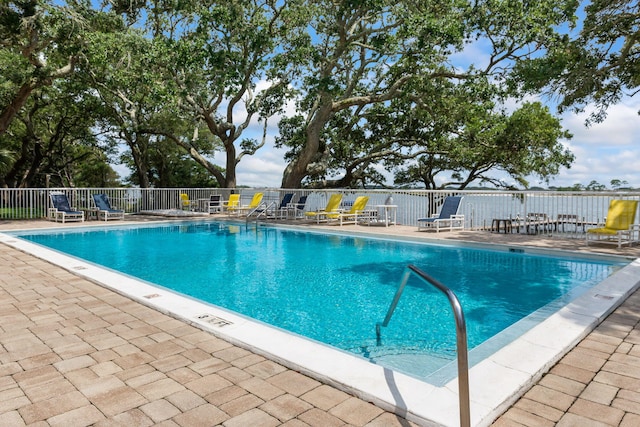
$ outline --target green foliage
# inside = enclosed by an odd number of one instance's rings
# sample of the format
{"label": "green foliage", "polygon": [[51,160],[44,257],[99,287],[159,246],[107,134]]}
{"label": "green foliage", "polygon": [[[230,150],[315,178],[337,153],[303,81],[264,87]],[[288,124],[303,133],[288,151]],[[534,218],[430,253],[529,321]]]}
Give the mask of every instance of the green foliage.
{"label": "green foliage", "polygon": [[[146,178],[149,186],[158,188],[171,187],[215,187],[218,185],[207,171],[196,164],[174,143],[163,138],[157,138],[152,143],[153,149],[149,150],[145,160],[148,166]],[[127,177],[126,181],[130,184],[140,186],[139,176],[136,172]],[[126,156],[121,160],[135,170],[133,159],[129,156]]]}
{"label": "green foliage", "polygon": [[4,173],[8,170],[15,160],[14,154],[8,149],[6,148],[1,148],[0,151],[0,174]]}
{"label": "green foliage", "polygon": [[[334,149],[341,143],[335,136],[355,136],[359,127],[366,129],[372,124],[374,128],[385,127],[389,137],[384,148],[372,141],[350,146],[353,152],[373,161],[384,149],[397,152],[390,140],[403,141],[402,137],[393,137],[392,125],[379,123],[374,119],[378,105],[385,105],[389,119],[397,112],[395,100],[405,96],[403,115],[410,109],[425,110],[415,115],[425,127],[404,140],[425,138],[416,133],[428,133],[431,145],[437,145],[450,138],[446,133],[437,134],[437,128],[452,131],[452,122],[464,127],[469,135],[491,139],[499,124],[488,125],[481,104],[486,101],[497,102],[520,95],[512,75],[513,67],[519,60],[536,56],[542,47],[560,38],[554,28],[571,20],[576,0],[531,2],[485,0],[472,3],[464,1],[389,2],[381,0],[374,2],[361,2],[335,7],[324,1],[310,1],[310,12],[324,11],[318,15],[312,14],[308,26],[313,37],[305,46],[308,59],[296,65],[301,78],[294,81],[299,92],[298,113],[305,118],[304,128],[297,131],[292,142],[281,138],[279,143],[292,149],[287,155],[291,160],[283,177],[283,186],[294,187],[312,175],[321,180],[343,168],[344,178],[333,181],[344,184],[354,167],[354,161],[336,159]],[[449,84],[462,86],[478,102],[466,116],[451,110],[452,104],[440,99],[450,95],[437,92],[437,88],[447,88]],[[489,53],[484,63],[456,64],[456,55],[480,43]],[[390,154],[383,159],[387,165],[404,162],[411,158],[407,147],[401,156]],[[446,147],[447,157],[472,155],[472,151]],[[335,117],[343,112],[356,118],[345,122]],[[334,128],[341,121],[348,127],[342,132]],[[366,139],[372,138],[375,132],[371,129],[364,132]],[[414,157],[420,155],[420,150],[414,150]],[[300,144],[302,133],[305,140]]]}
{"label": "green foliage", "polygon": [[602,191],[606,190],[606,186],[597,182],[598,181],[592,180],[585,188],[586,191]]}
{"label": "green foliage", "polygon": [[[473,181],[502,185],[491,174],[502,170],[526,187],[525,176],[534,175],[547,180],[574,159],[558,141],[569,136],[542,105],[522,103],[522,92],[542,85],[585,54],[586,48],[561,37],[556,28],[573,23],[576,0],[526,2],[501,0],[351,1],[315,0],[261,1],[253,0],[105,1],[99,11],[89,0],[25,0],[0,3],[0,66],[3,70],[0,82],[0,137],[14,159],[3,177],[6,185],[32,185],[45,176],[57,176],[67,184],[112,182],[112,171],[105,163],[123,148],[122,161],[134,172],[128,181],[141,186],[236,185],[236,168],[243,156],[254,154],[266,144],[269,120],[280,119],[276,146],[287,148],[283,186],[352,187],[383,183],[382,168],[395,172],[397,182],[407,185],[418,182],[435,189],[437,173],[454,176],[446,185],[463,188]],[[599,29],[586,20],[585,29],[601,46],[621,39],[603,37],[621,29],[633,30],[632,22],[611,22],[610,28]],[[480,63],[459,63],[460,54],[479,45],[490,52]],[[521,108],[510,114],[497,108],[508,99],[521,103]],[[222,150],[226,156],[224,168],[212,163],[211,158]],[[627,87],[637,76],[631,67],[621,74]],[[580,93],[598,85],[597,75],[586,82]],[[263,126],[262,137],[247,133],[256,123]],[[609,10],[606,4],[594,0],[592,11]],[[540,58],[541,48],[548,48],[549,58]],[[296,111],[284,116],[294,102]],[[18,176],[30,177],[21,184]]]}
{"label": "green foliage", "polygon": [[[401,185],[411,185],[419,183],[430,189],[447,188],[463,189],[473,183],[489,184],[496,187],[512,188],[501,180],[495,177],[496,172],[503,171],[522,186],[529,187],[525,177],[533,174],[545,180],[557,175],[561,166],[569,167],[574,157],[558,140],[572,137],[561,126],[558,119],[552,116],[547,108],[538,103],[527,103],[509,115],[489,108],[487,104],[475,104],[468,98],[462,96],[456,106],[459,120],[446,123],[442,120],[437,124],[427,122],[418,128],[436,130],[416,135],[416,146],[423,148],[415,163],[400,163],[396,169],[395,182]],[[436,175],[450,173],[453,180],[437,180]],[[415,115],[412,124],[417,126]],[[455,113],[448,117],[456,117]]]}
{"label": "green foliage", "polygon": [[559,38],[546,44],[547,52],[545,56],[524,61],[518,64],[520,83],[525,90],[538,91],[545,88],[550,95],[560,96],[559,111],[570,109],[580,113],[589,105],[596,106],[595,111],[590,116],[587,123],[604,121],[608,107],[617,103],[625,96],[634,96],[640,86],[640,46],[638,42],[640,35],[640,14],[637,3],[626,0],[592,0],[585,7],[586,18],[576,36]]}
{"label": "green foliage", "polygon": [[90,30],[93,18],[100,15],[90,9],[86,2],[78,1],[67,1],[65,5],[58,2],[42,0],[27,0],[23,1],[4,1],[0,6],[0,60],[1,68],[7,70],[0,85],[0,134],[5,132],[18,111],[22,108],[33,90],[50,85],[56,80],[70,76],[81,56],[84,43],[84,37]]}
{"label": "green foliage", "polygon": [[[289,93],[283,68],[286,63],[278,58],[285,53],[282,40],[288,33],[288,22],[284,17],[289,3],[227,0],[223,1],[185,1],[174,7],[164,9],[151,5],[147,9],[148,19],[144,27],[157,49],[157,70],[171,90],[168,102],[174,109],[172,113],[199,129],[200,142],[196,142],[185,133],[176,133],[176,129],[149,129],[150,133],[170,134],[173,141],[184,149],[213,175],[221,186],[236,187],[236,166],[243,156],[253,154],[265,144],[266,135],[261,139],[241,137],[254,120],[266,123],[270,117],[281,112]],[[206,158],[207,152],[221,149],[226,153],[225,169],[212,165]],[[208,147],[203,144],[205,140],[212,142]],[[157,31],[160,22],[163,31]]]}
{"label": "green foliage", "polygon": [[[92,129],[100,109],[98,99],[88,92],[76,81],[57,81],[51,86],[41,88],[30,97],[25,108],[19,112],[8,131],[0,136],[0,143],[11,154],[5,167],[0,174],[0,182],[10,187],[80,186],[104,184],[117,185],[115,174],[107,162],[108,147],[103,145]],[[100,171],[100,175],[93,176],[91,170]]]}

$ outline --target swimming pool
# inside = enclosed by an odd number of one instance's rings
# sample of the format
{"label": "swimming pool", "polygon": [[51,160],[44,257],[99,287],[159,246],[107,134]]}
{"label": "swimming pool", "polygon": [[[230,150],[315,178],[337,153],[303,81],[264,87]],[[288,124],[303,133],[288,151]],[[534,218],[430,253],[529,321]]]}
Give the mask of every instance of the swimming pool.
{"label": "swimming pool", "polygon": [[469,350],[483,345],[483,353],[495,351],[581,293],[628,263],[530,254],[297,231],[271,227],[250,228],[225,222],[196,223],[148,227],[121,227],[116,229],[33,233],[19,235],[25,239],[130,275],[283,329],[350,352],[374,362],[439,385],[451,379],[456,370],[439,370],[455,359],[455,329],[451,320],[451,310],[443,297],[415,277],[411,278],[389,326],[384,329],[381,343],[376,339],[375,325],[384,318],[407,264],[414,264],[448,286],[456,293],[465,311]]}
{"label": "swimming pool", "polygon": [[[0,242],[67,269],[71,272],[201,328],[230,342],[315,378],[324,383],[341,389],[419,424],[451,426],[459,426],[459,402],[457,378],[438,386],[370,362],[361,357],[282,330],[152,284],[4,233],[0,233]],[[507,335],[512,333],[519,336],[496,351],[484,349],[483,343],[472,350],[481,360],[469,369],[471,422],[475,426],[488,426],[545,372],[594,328],[631,293],[639,287],[640,261],[623,257],[580,254],[587,259],[615,264],[619,261],[631,263],[586,291],[535,325],[520,335],[519,327],[523,322],[508,328]],[[448,241],[427,238],[423,233],[410,238],[398,236],[393,239],[431,241],[438,246],[473,248],[518,254],[524,252],[544,256],[574,257],[566,252],[530,247]],[[378,234],[367,227],[359,227],[344,233],[332,227],[331,239],[347,233],[377,238]],[[123,227],[119,224],[93,227],[85,223],[56,231],[75,232],[80,229],[94,231]],[[291,227],[293,231],[307,231],[316,227]],[[229,230],[233,235],[241,232],[243,225]],[[180,228],[185,232],[191,223],[183,222]],[[192,269],[184,268],[181,274],[189,275]],[[16,234],[39,234],[28,230]],[[386,237],[390,234],[387,230],[379,229]],[[99,251],[101,247],[95,245],[94,250]],[[454,324],[452,315],[448,323]]]}

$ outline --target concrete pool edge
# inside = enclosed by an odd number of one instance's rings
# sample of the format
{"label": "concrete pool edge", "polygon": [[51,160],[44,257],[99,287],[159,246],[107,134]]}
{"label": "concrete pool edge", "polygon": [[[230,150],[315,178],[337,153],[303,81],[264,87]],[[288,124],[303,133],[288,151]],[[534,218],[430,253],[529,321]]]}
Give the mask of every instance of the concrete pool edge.
{"label": "concrete pool edge", "polygon": [[[287,366],[312,376],[416,422],[437,425],[458,425],[457,379],[442,387],[435,387],[415,379],[387,370],[358,358],[248,319],[97,266],[21,240],[9,235],[0,234],[0,240],[12,247],[48,261],[153,308],[205,329],[233,343],[267,356]],[[640,265],[635,261],[598,285],[518,340],[474,367],[470,370],[471,388],[471,412],[473,425],[488,425],[550,367],[639,286],[636,277],[640,277]],[[223,325],[224,321],[230,321],[232,325]]]}

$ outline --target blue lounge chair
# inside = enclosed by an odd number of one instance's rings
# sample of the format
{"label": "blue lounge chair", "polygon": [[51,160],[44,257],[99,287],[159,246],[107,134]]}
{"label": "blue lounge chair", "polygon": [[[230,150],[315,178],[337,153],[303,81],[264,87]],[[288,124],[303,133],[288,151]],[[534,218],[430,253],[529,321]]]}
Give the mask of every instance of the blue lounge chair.
{"label": "blue lounge chair", "polygon": [[295,203],[291,203],[288,209],[287,214],[287,219],[290,215],[294,219],[300,218],[304,218],[304,210],[306,206],[306,202],[308,197],[309,196],[306,195],[298,197],[300,198]]}
{"label": "blue lounge chair", "polygon": [[464,215],[457,214],[463,197],[461,196],[450,196],[446,197],[439,214],[433,216],[428,218],[418,218],[418,230],[436,230],[437,233],[442,229],[454,230],[455,229],[464,229]]}
{"label": "blue lounge chair", "polygon": [[105,194],[94,194],[93,198],[96,208],[97,219],[107,221],[110,219],[124,219],[124,210],[115,209],[111,205],[108,196]]}
{"label": "blue lounge chair", "polygon": [[274,216],[279,219],[279,218],[283,218],[287,217],[291,206],[290,206],[294,196],[294,193],[286,193],[283,197],[279,205],[275,209]]}
{"label": "blue lounge chair", "polygon": [[48,219],[56,222],[60,221],[63,223],[71,221],[84,221],[84,212],[76,210],[77,209],[71,207],[67,195],[62,193],[50,193],[49,195],[53,207],[48,209]]}

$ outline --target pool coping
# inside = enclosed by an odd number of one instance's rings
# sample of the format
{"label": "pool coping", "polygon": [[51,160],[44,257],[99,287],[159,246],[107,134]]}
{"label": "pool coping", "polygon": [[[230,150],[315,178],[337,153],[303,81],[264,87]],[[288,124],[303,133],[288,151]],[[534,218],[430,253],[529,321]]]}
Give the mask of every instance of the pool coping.
{"label": "pool coping", "polygon": [[[405,375],[381,367],[336,349],[298,336],[139,280],[17,238],[0,232],[0,241],[20,250],[60,266],[76,274],[146,305],[208,331],[227,340],[359,397],[415,422],[427,425],[459,425],[459,410],[456,378],[439,388]],[[568,351],[590,332],[640,285],[640,260],[637,259],[597,285],[521,337],[469,370],[472,425],[487,426],[514,402]],[[508,250],[509,245],[459,242],[454,244]],[[563,251],[523,247],[533,253],[568,253]],[[424,242],[429,239],[409,239],[395,236],[391,239]],[[612,255],[592,255],[598,258],[606,257],[621,258]],[[451,245],[440,240],[434,240],[436,244]],[[581,252],[580,257],[590,256]],[[379,234],[370,237],[381,238]]]}

